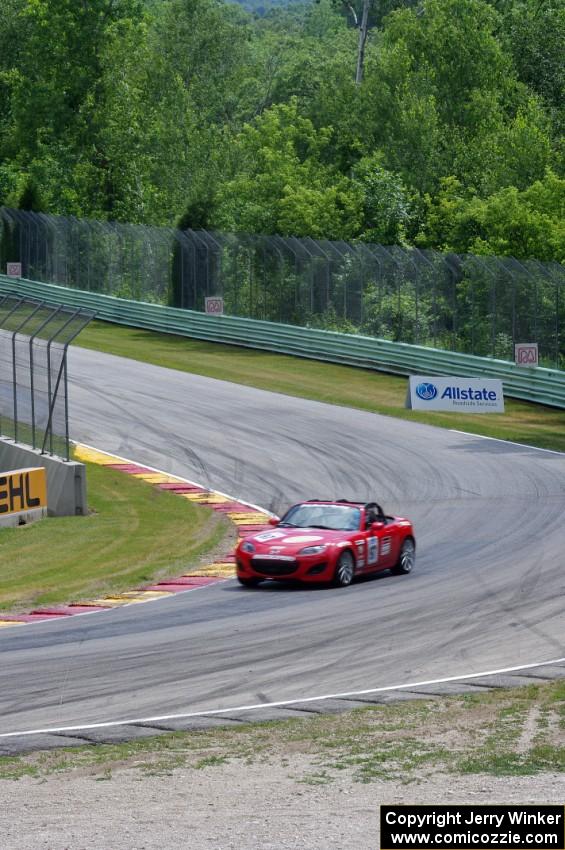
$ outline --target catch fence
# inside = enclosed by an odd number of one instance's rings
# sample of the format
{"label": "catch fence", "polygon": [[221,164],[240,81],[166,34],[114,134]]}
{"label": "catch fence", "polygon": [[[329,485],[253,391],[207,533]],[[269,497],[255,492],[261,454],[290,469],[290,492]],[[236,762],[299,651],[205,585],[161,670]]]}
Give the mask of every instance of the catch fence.
{"label": "catch fence", "polygon": [[538,342],[541,365],[565,370],[565,268],[559,263],[501,257],[449,254],[415,248],[303,238],[222,233],[199,230],[181,230],[64,218],[4,208],[0,209],[0,270],[10,261],[20,261],[26,278],[134,300],[202,311],[207,296],[222,296],[225,312],[229,315],[338,331],[512,361],[516,342]]}
{"label": "catch fence", "polygon": [[22,297],[14,292],[0,296],[0,434],[17,442],[28,444],[42,453],[70,459],[67,353],[69,344],[92,319],[94,315],[87,311],[62,305],[54,307],[27,297]]}

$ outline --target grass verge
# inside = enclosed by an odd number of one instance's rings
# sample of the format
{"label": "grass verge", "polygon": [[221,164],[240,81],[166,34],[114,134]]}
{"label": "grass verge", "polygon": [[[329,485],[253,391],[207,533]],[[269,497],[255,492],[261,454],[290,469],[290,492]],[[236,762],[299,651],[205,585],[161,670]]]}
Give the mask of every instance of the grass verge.
{"label": "grass verge", "polygon": [[456,429],[565,452],[565,411],[510,399],[505,401],[506,413],[489,416],[410,411],[404,408],[407,379],[370,370],[324,363],[307,359],[202,341],[94,321],[81,334],[78,341],[81,347],[97,350],[165,367],[286,394],[360,409],[446,428]]}
{"label": "grass verge", "polygon": [[87,463],[89,516],[50,518],[21,527],[0,529],[2,560],[2,580],[0,590],[0,610],[25,610],[42,605],[88,600],[102,595],[131,589],[155,579],[178,575],[197,563],[200,558],[225,540],[227,550],[235,539],[232,525],[220,515],[119,472]]}
{"label": "grass verge", "polygon": [[54,773],[78,771],[97,780],[111,779],[114,771],[133,768],[145,775],[171,775],[178,767],[197,770],[212,769],[237,759],[246,764],[280,764],[299,782],[310,784],[328,784],[346,770],[355,782],[398,781],[403,783],[416,782],[434,773],[487,774],[497,776],[530,775],[544,771],[565,772],[565,680],[545,685],[460,696],[371,707],[341,714],[234,727],[197,732],[169,734],[126,744],[88,746],[0,758],[0,779],[18,779],[26,775],[41,778]]}

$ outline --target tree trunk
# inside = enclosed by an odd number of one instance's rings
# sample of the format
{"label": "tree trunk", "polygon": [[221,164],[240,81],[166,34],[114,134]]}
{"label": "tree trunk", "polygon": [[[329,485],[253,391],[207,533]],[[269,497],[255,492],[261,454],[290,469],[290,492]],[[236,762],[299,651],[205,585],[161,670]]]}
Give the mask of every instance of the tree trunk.
{"label": "tree trunk", "polygon": [[371,0],[363,0],[363,8],[361,22],[359,28],[358,50],[356,76],[356,84],[358,85],[363,81],[364,68],[365,48],[368,35],[368,22]]}

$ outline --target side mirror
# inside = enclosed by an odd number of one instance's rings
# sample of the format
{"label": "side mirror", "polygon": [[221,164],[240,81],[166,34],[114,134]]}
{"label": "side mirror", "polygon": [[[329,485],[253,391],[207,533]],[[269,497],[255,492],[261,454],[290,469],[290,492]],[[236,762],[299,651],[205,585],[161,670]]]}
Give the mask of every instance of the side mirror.
{"label": "side mirror", "polygon": [[385,523],[381,521],[376,521],[371,524],[371,529],[372,531],[376,531],[380,530],[385,527]]}
{"label": "side mirror", "polygon": [[280,520],[278,518],[274,517],[270,517],[268,521],[268,524],[273,526],[277,526],[278,525]]}

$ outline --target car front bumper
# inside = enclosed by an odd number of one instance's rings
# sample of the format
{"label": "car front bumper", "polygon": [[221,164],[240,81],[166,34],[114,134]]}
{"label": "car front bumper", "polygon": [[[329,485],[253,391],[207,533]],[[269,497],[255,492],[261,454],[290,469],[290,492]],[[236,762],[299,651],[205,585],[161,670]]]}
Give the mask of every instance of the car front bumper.
{"label": "car front bumper", "polygon": [[259,554],[250,556],[243,553],[238,553],[236,562],[237,574],[242,578],[250,578],[281,581],[297,581],[313,583],[331,581],[333,577],[333,564],[328,561],[327,555],[323,558],[308,557],[300,558],[265,558]]}

